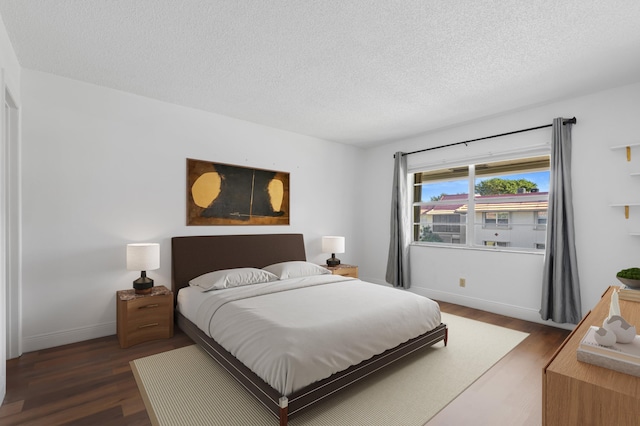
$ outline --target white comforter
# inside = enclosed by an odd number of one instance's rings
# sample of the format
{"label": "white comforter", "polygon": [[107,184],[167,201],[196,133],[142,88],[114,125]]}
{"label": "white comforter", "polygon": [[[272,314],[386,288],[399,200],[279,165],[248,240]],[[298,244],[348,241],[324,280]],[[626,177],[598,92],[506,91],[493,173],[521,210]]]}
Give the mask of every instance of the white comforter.
{"label": "white comforter", "polygon": [[285,395],[349,367],[435,328],[441,321],[439,307],[436,302],[410,292],[334,275],[319,275],[214,291],[204,292],[198,287],[190,287],[180,290],[178,297],[178,310],[270,385]]}

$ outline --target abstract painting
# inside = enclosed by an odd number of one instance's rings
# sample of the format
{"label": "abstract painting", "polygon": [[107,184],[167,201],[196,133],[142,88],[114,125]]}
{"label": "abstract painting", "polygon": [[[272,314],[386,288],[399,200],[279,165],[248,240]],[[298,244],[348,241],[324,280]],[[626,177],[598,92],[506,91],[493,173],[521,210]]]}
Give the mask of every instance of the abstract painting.
{"label": "abstract painting", "polygon": [[187,159],[187,225],[289,225],[289,173],[252,168],[200,160]]}

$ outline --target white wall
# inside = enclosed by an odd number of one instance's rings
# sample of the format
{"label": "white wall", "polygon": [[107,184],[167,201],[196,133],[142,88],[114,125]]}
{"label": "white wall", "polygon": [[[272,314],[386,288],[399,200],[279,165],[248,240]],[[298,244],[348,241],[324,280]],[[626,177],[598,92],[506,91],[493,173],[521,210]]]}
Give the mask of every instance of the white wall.
{"label": "white wall", "polygon": [[[147,273],[159,284],[170,286],[170,237],[182,235],[304,232],[308,259],[322,264],[328,255],[320,252],[320,236],[338,234],[347,237],[347,253],[341,256],[342,260],[355,262],[356,234],[358,189],[360,149],[287,132],[30,70],[23,70],[23,248],[24,350],[28,351],[116,333],[115,291],[128,288],[139,274],[125,270],[125,245],[130,242],[161,242],[161,269]],[[186,226],[186,157],[286,172],[290,172],[291,226]]]}
{"label": "white wall", "polygon": [[[617,270],[640,265],[640,237],[628,235],[631,230],[640,231],[640,207],[631,207],[631,218],[625,221],[622,208],[609,205],[622,200],[640,202],[640,177],[629,176],[630,171],[640,171],[640,146],[635,149],[632,162],[627,164],[623,150],[613,151],[609,147],[629,143],[640,143],[640,87],[640,83],[601,92],[577,97],[464,125],[370,149],[365,152],[363,173],[370,178],[364,192],[368,212],[363,221],[363,250],[360,254],[361,277],[376,282],[384,282],[387,255],[389,210],[394,151],[411,151],[550,123],[554,117],[577,117],[577,125],[573,126],[573,181],[577,252],[581,285],[583,314],[593,307],[607,287],[618,283],[615,277]],[[413,290],[433,298],[540,322],[541,270],[544,261],[542,255],[489,252],[479,250],[412,246],[410,253]],[[449,148],[418,155],[419,159],[410,157],[410,164],[435,160],[455,161],[489,152],[531,145],[539,138],[550,140],[550,128],[512,137],[502,138]],[[459,277],[466,277],[466,288],[459,287]]]}

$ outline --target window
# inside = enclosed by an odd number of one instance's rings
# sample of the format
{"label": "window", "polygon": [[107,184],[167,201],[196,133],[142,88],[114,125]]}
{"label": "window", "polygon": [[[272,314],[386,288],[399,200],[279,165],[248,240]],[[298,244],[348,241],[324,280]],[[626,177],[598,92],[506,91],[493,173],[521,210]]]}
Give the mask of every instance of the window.
{"label": "window", "polygon": [[442,215],[435,215],[433,218],[433,231],[440,233],[455,233],[459,234],[461,229],[460,224],[460,215],[454,214],[444,214]]}
{"label": "window", "polygon": [[545,155],[442,169],[420,171],[413,174],[413,241],[423,243],[483,247],[507,247],[514,249],[533,251],[544,250],[547,216],[549,175],[549,156]]}
{"label": "window", "polygon": [[508,247],[508,243],[507,242],[495,241],[484,241],[484,245],[486,246],[499,247]]}
{"label": "window", "polygon": [[545,211],[536,211],[535,214],[535,225],[536,229],[544,229],[546,228],[547,220],[547,210],[543,210]]}
{"label": "window", "polygon": [[509,212],[483,212],[484,219],[484,223],[485,227],[507,227],[509,224]]}
{"label": "window", "polygon": [[466,212],[458,212],[458,208],[467,203],[469,174],[467,166],[451,170],[439,170],[414,173],[414,180],[414,205],[414,241],[453,244],[466,244]]}

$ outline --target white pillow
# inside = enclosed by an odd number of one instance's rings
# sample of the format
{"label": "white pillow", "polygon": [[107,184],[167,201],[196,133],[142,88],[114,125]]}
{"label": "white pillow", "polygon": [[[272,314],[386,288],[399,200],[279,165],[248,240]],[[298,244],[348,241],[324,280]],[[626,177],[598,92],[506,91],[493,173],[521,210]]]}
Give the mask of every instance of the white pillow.
{"label": "white pillow", "polygon": [[316,275],[331,274],[331,271],[325,268],[313,263],[302,261],[288,261],[270,265],[264,268],[264,270],[274,274],[280,278],[278,279],[284,279]]}
{"label": "white pillow", "polygon": [[221,289],[247,285],[270,282],[278,280],[277,276],[265,270],[254,268],[236,268],[230,269],[214,271],[200,276],[189,281],[190,286],[199,286],[205,291]]}

